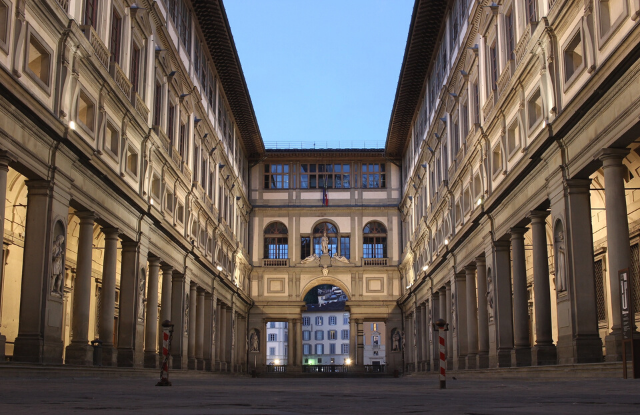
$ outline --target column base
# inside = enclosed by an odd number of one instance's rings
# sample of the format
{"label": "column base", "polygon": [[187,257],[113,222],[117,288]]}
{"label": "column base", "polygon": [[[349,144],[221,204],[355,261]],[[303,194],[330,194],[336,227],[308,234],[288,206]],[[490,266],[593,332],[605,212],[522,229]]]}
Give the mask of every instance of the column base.
{"label": "column base", "polygon": [[602,341],[598,335],[588,338],[583,337],[573,340],[575,363],[598,363],[603,361],[602,346]]}
{"label": "column base", "polygon": [[533,366],[553,365],[557,365],[557,350],[555,345],[537,345],[532,348],[531,362]]}
{"label": "column base", "polygon": [[196,370],[204,370],[205,366],[205,364],[204,359],[200,358],[197,358],[196,361]]}
{"label": "column base", "polygon": [[518,347],[512,350],[512,366],[517,367],[522,367],[531,366],[531,361],[532,357],[531,352],[531,347]]}
{"label": "column base", "polygon": [[622,331],[616,330],[608,334],[605,338],[605,361],[610,362],[622,361]]}
{"label": "column base", "polygon": [[5,355],[6,340],[6,336],[0,334],[0,361],[4,361]]}
{"label": "column base", "polygon": [[113,367],[117,365],[117,349],[112,345],[103,346],[102,349],[102,366]]}
{"label": "column base", "polygon": [[171,365],[172,369],[181,370],[181,369],[185,369],[184,364],[183,366],[182,356],[178,355],[172,355],[171,358]]}
{"label": "column base", "polygon": [[90,344],[76,343],[72,343],[66,347],[65,364],[68,365],[93,366],[93,348]]}
{"label": "column base", "polygon": [[189,357],[188,360],[188,364],[187,369],[190,370],[196,370],[197,368],[197,361],[195,357]]}
{"label": "column base", "polygon": [[431,372],[432,371],[433,372],[439,373],[440,369],[440,362],[439,360],[435,360],[433,363]]}
{"label": "column base", "polygon": [[125,348],[117,348],[117,367],[134,367],[135,363],[135,351],[130,348],[123,349]]}
{"label": "column base", "polygon": [[501,349],[503,350],[498,350],[496,358],[497,366],[498,367],[511,367],[512,365],[512,350],[514,349]]}
{"label": "column base", "polygon": [[159,368],[159,355],[154,351],[145,351],[144,354],[144,367],[147,368]]}
{"label": "column base", "polygon": [[454,359],[454,370],[464,370],[466,367],[465,362],[466,364],[466,355],[462,355],[464,356],[458,356],[458,357]]}
{"label": "column base", "polygon": [[64,343],[60,340],[56,341],[45,341],[38,337],[22,336],[18,336],[15,340],[14,346],[13,361],[17,362],[43,364],[54,364],[59,365],[63,364]]}
{"label": "column base", "polygon": [[454,370],[454,364],[453,359],[449,357],[446,362],[447,362],[447,366],[446,370]]}
{"label": "column base", "polygon": [[477,368],[480,369],[489,368],[490,361],[488,353],[479,353],[477,357]]}
{"label": "column base", "polygon": [[478,355],[476,354],[468,354],[466,357],[466,365],[466,369],[477,369],[477,361]]}
{"label": "column base", "polygon": [[213,371],[214,369],[214,365],[211,359],[204,359],[204,370],[207,371]]}

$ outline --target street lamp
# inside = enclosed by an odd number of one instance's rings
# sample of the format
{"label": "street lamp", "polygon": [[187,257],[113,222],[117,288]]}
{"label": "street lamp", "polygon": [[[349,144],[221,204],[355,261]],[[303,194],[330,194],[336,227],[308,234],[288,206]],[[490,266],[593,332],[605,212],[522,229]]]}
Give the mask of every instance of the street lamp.
{"label": "street lamp", "polygon": [[345,364],[348,366],[351,365],[352,361],[350,358],[348,358],[345,360]]}
{"label": "street lamp", "polygon": [[275,365],[280,365],[280,361],[279,359],[275,359],[274,362]]}

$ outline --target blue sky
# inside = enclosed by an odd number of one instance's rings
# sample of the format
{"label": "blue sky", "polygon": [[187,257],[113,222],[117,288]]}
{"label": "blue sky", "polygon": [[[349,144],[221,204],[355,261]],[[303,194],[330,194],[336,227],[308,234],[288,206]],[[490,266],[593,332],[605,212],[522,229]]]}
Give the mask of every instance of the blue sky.
{"label": "blue sky", "polygon": [[315,144],[318,148],[383,147],[385,141],[407,37],[414,0],[224,0],[225,6],[263,139],[268,148],[292,146],[310,148]]}

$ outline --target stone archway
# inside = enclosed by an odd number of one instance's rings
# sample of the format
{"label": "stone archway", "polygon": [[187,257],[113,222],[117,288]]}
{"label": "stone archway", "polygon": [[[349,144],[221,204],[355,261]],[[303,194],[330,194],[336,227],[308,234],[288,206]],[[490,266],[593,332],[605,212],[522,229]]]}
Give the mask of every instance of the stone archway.
{"label": "stone archway", "polygon": [[319,276],[310,281],[302,288],[301,293],[301,298],[304,298],[310,290],[320,285],[328,284],[333,285],[341,289],[347,296],[349,300],[352,299],[352,295],[344,282],[334,277],[328,276]]}

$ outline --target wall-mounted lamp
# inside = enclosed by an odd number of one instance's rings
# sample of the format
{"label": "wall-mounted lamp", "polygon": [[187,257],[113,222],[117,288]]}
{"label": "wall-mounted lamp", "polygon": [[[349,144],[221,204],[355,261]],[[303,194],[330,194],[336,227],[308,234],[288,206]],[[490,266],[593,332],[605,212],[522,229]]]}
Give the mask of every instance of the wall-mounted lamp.
{"label": "wall-mounted lamp", "polygon": [[422,269],[424,271],[426,271],[428,269],[428,265],[424,265]]}
{"label": "wall-mounted lamp", "polygon": [[445,239],[444,242],[445,245],[448,245],[449,244],[449,240],[447,239]]}

